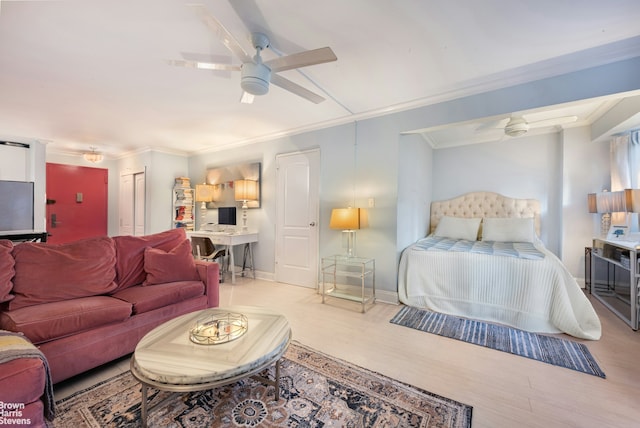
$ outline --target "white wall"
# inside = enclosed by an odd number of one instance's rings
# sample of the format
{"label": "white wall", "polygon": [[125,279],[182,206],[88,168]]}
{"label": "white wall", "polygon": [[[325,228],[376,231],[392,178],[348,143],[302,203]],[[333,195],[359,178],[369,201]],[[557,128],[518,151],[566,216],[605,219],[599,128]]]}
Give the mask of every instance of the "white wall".
{"label": "white wall", "polygon": [[[154,233],[166,230],[172,228],[173,208],[173,195],[172,190],[174,186],[176,177],[189,176],[188,161],[187,156],[180,156],[153,151],[148,153],[148,162],[146,165],[146,195],[145,230],[149,233]],[[194,187],[195,183],[191,181],[191,186]]]}

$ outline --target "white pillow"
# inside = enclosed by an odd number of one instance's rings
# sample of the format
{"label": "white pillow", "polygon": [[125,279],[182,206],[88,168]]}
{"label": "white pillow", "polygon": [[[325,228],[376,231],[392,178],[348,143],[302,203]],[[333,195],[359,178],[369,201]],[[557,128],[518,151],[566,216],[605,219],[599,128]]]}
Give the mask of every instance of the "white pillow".
{"label": "white pillow", "polygon": [[481,218],[461,218],[457,217],[443,216],[440,220],[433,235],[443,237],[454,239],[462,239],[472,241],[477,240],[479,226],[480,224]]}
{"label": "white pillow", "polygon": [[534,218],[529,218],[483,218],[483,224],[482,241],[511,242],[535,242]]}

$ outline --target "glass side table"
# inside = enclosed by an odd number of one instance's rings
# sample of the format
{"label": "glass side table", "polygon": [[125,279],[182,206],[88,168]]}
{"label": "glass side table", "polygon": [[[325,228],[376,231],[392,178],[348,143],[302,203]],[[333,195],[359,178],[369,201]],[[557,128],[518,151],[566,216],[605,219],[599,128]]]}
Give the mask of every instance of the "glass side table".
{"label": "glass side table", "polygon": [[321,268],[322,276],[322,304],[328,296],[358,302],[362,305],[361,309],[364,314],[367,303],[375,303],[375,259],[356,257],[351,257],[344,255],[335,255],[322,258],[322,264]]}

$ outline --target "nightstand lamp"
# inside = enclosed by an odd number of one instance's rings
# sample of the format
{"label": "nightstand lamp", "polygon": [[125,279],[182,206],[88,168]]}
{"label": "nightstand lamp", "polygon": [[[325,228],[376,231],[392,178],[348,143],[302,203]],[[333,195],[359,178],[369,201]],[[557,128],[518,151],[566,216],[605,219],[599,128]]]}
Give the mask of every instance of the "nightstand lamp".
{"label": "nightstand lamp", "polygon": [[243,179],[234,181],[235,197],[235,201],[242,201],[242,215],[243,223],[242,230],[247,232],[247,213],[248,207],[247,205],[248,201],[254,201],[258,199],[258,183],[254,180]]}
{"label": "nightstand lamp", "polygon": [[[588,205],[590,213],[598,213],[602,214],[601,225],[601,234],[603,237],[611,234],[613,229],[617,229],[619,233],[615,233],[616,237],[628,237],[631,232],[637,232],[638,225],[632,225],[630,214],[640,212],[640,189],[625,189],[618,191],[606,191],[588,194]],[[611,214],[615,214],[614,223],[612,226],[612,218]]]}
{"label": "nightstand lamp", "polygon": [[214,201],[214,186],[205,183],[196,185],[195,194],[196,192],[195,198],[196,202],[201,202],[200,213],[200,230],[202,230],[206,222],[207,207],[206,203]]}
{"label": "nightstand lamp", "polygon": [[347,256],[351,257],[355,256],[356,230],[360,229],[363,225],[361,222],[361,212],[360,208],[355,208],[350,207],[346,208],[337,208],[332,210],[329,227],[332,229],[338,229],[343,231],[343,237],[346,237]]}

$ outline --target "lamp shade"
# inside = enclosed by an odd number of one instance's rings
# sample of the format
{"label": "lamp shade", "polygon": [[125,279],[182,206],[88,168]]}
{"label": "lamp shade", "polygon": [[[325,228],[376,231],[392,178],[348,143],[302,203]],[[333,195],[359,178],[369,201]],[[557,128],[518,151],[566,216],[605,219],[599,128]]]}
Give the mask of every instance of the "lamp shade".
{"label": "lamp shade", "polygon": [[242,179],[234,181],[235,197],[235,201],[253,201],[258,199],[257,181],[253,180]]}
{"label": "lamp shade", "polygon": [[636,213],[640,212],[640,189],[624,189],[625,197],[626,212],[632,212]]}
{"label": "lamp shade", "polygon": [[330,221],[330,228],[334,229],[349,230],[353,230],[360,229],[360,208],[338,208],[332,210]]}
{"label": "lamp shade", "polygon": [[197,184],[196,187],[195,197],[196,202],[214,202],[214,186],[207,184]]}
{"label": "lamp shade", "polygon": [[596,193],[591,193],[587,195],[588,197],[588,212],[591,213],[596,213],[598,212],[597,207],[597,197]]}
{"label": "lamp shade", "polygon": [[590,204],[589,209],[592,213],[591,201],[592,195],[595,195],[596,205],[596,212],[601,213],[634,212],[640,212],[640,189],[626,189],[620,191],[604,192],[588,195]]}

